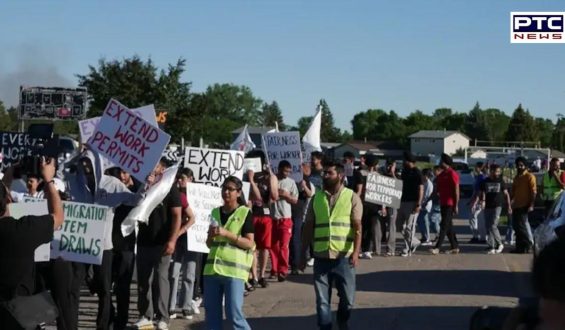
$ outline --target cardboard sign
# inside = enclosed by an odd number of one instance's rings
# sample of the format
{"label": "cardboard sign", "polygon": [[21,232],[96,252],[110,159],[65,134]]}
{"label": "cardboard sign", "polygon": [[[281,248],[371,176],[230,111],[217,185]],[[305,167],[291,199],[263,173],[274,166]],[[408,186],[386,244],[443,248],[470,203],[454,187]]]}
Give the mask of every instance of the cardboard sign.
{"label": "cardboard sign", "polygon": [[[64,201],[63,204],[64,218],[64,222],[60,230],[54,231],[54,240],[50,243],[44,244],[37,248],[35,252],[35,261],[46,261],[60,257],[65,260],[91,264],[101,265],[104,246],[104,239],[105,227],[111,219],[107,219],[109,209],[106,207],[92,204],[79,203]],[[44,215],[49,214],[46,199],[39,202],[30,200],[30,203],[17,203],[9,204],[10,210],[10,214],[15,218],[19,218],[25,215]]]}
{"label": "cardboard sign", "polygon": [[195,223],[191,226],[187,232],[187,249],[190,251],[208,253],[209,249],[206,244],[211,218],[211,213],[213,209],[222,205],[221,188],[202,184],[191,183],[187,185],[187,197],[190,206],[195,216]]}
{"label": "cardboard sign", "polygon": [[292,173],[291,175],[292,179],[298,182],[302,181],[303,176],[302,169],[302,147],[299,132],[278,132],[274,133],[267,133],[263,135],[263,146],[273,173],[277,174],[278,170],[278,165],[282,159],[289,161],[292,166]]}
{"label": "cardboard sign", "polygon": [[25,155],[31,155],[31,147],[35,145],[36,140],[31,138],[28,133],[6,132],[0,132],[0,154],[2,155],[2,159],[0,163],[0,170],[2,170],[6,167],[21,160]]}
{"label": "cardboard sign", "polygon": [[[94,117],[88,119],[79,121],[79,126],[81,141],[81,143],[86,143],[93,134],[97,127],[102,117]],[[148,122],[152,124],[156,127],[158,126],[155,113],[155,109],[153,105],[147,105],[142,107],[134,109],[129,109],[134,113]]]}
{"label": "cardboard sign", "polygon": [[194,177],[194,183],[198,183],[216,186],[220,186],[227,177],[232,176],[242,179],[244,170],[244,153],[240,151],[186,147],[184,161],[184,167],[189,168],[193,171]]}
{"label": "cardboard sign", "polygon": [[147,176],[152,172],[159,160],[163,151],[170,140],[170,136],[155,126],[143,119],[137,116],[131,111],[117,101],[112,99],[108,104],[95,131],[87,143],[93,150],[103,155],[115,164],[127,172],[140,181],[144,182]]}
{"label": "cardboard sign", "polygon": [[246,171],[251,170],[256,173],[263,171],[262,170],[262,165],[261,158],[245,158],[244,161],[244,172],[248,172]]}
{"label": "cardboard sign", "polygon": [[376,204],[383,205],[397,209],[400,208],[400,204],[401,200],[403,183],[401,180],[381,175],[374,172],[368,173],[365,191],[365,201]]}

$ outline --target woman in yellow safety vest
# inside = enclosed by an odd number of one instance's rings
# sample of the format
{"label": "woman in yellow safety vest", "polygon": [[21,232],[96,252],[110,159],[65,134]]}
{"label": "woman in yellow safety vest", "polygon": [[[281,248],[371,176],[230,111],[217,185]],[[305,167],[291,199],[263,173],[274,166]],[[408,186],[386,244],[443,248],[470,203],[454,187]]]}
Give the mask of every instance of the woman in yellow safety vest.
{"label": "woman in yellow safety vest", "polygon": [[225,295],[225,312],[228,320],[232,322],[233,328],[245,330],[250,329],[242,310],[245,284],[248,278],[253,259],[254,239],[253,223],[250,210],[244,205],[242,195],[242,183],[240,179],[232,176],[226,178],[221,187],[222,189],[223,206],[213,209],[211,216],[211,224],[209,228],[207,244],[210,249],[204,269],[204,302],[206,310],[206,325],[209,330],[222,330],[222,302]]}

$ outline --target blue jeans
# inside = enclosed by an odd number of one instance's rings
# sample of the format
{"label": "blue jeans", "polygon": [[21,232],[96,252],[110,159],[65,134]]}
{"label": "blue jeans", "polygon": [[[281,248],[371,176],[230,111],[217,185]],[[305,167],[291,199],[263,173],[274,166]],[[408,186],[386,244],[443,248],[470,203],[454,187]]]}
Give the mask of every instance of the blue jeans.
{"label": "blue jeans", "polygon": [[430,224],[429,217],[430,213],[424,208],[421,208],[420,212],[419,213],[417,221],[418,229],[420,232],[422,236],[421,237],[422,242],[430,241]]}
{"label": "blue jeans", "polygon": [[227,319],[233,324],[233,329],[242,330],[249,330],[251,329],[245,318],[242,310],[244,294],[244,280],[218,275],[204,275],[204,303],[206,311],[205,322],[208,330],[221,330],[223,317],[222,308],[222,299],[225,294],[225,311]]}
{"label": "blue jeans", "polygon": [[441,209],[439,204],[434,204],[430,213],[429,214],[429,224],[431,225],[431,229],[433,229],[438,236],[440,231],[441,215]]}
{"label": "blue jeans", "polygon": [[348,329],[347,324],[353,307],[356,287],[355,282],[355,269],[349,264],[349,258],[329,259],[316,258],[314,265],[314,282],[316,297],[317,322],[320,329],[325,330],[332,330],[331,296],[332,290],[332,285],[335,284],[340,299],[337,314],[337,320],[339,329]]}

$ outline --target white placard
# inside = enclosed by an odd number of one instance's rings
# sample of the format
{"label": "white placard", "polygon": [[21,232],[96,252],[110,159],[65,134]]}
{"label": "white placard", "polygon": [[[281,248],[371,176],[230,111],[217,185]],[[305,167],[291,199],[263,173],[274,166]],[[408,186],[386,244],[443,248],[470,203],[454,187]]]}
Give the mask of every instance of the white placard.
{"label": "white placard", "polygon": [[[91,136],[94,132],[102,117],[95,117],[79,121],[79,126],[81,141],[81,143],[86,143]],[[156,113],[153,104],[134,109],[129,109],[134,113],[156,127],[158,127],[158,124],[156,120]]]}
{"label": "white placard", "polygon": [[244,161],[244,172],[246,172],[249,170],[253,170],[253,172],[257,173],[262,171],[262,165],[261,158],[245,158]]}
{"label": "white placard", "polygon": [[208,253],[209,249],[206,244],[207,237],[211,219],[211,213],[213,209],[222,205],[221,188],[209,185],[191,183],[187,185],[187,197],[190,206],[195,216],[195,223],[191,226],[187,232],[187,249],[190,251]]}
{"label": "white placard", "polygon": [[[51,260],[60,257],[65,260],[98,265],[102,262],[105,228],[112,219],[106,219],[109,216],[108,207],[98,205],[63,201],[64,222],[60,230],[54,231],[54,237],[53,242],[42,245],[36,249],[36,261],[49,261],[49,256],[48,251],[51,250],[50,256]],[[41,202],[19,203],[14,203],[9,205],[11,215],[16,218],[24,215],[44,215],[49,213],[46,199]],[[38,250],[47,248],[47,253],[43,250],[39,251]],[[37,260],[38,252],[41,260]]]}
{"label": "white placard", "polygon": [[169,135],[155,126],[138,116],[114,99],[111,99],[107,106],[95,131],[87,143],[92,150],[101,154],[140,181],[145,182],[146,178],[153,170],[157,164],[170,139]]}
{"label": "white placard", "polygon": [[198,183],[216,186],[220,186],[227,177],[232,176],[242,179],[244,170],[244,153],[240,151],[201,148],[187,147],[185,151],[184,160],[184,167],[189,168],[193,171],[194,179],[194,183]]}
{"label": "white placard", "polygon": [[289,161],[292,166],[292,171],[291,178],[298,182],[302,181],[303,176],[302,169],[302,149],[299,132],[276,132],[274,133],[267,133],[263,135],[263,147],[267,156],[268,161],[273,173],[277,174],[278,170],[278,165],[282,159]]}

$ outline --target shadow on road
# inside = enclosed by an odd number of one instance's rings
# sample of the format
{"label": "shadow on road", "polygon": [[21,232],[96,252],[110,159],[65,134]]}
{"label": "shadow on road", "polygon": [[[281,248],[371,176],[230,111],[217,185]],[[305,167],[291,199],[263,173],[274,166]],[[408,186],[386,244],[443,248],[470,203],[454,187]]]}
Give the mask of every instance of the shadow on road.
{"label": "shadow on road", "polygon": [[[357,275],[357,291],[426,294],[480,295],[491,296],[516,297],[518,292],[516,283],[529,283],[529,272],[512,272],[488,270],[407,270],[405,271],[380,271]],[[313,284],[313,275],[289,276],[288,281],[305,284]]]}
{"label": "shadow on road", "polygon": [[[350,329],[372,329],[411,330],[415,329],[422,330],[430,330],[443,329],[447,330],[460,329],[468,329],[471,316],[477,309],[477,307],[419,306],[417,307],[390,307],[380,308],[358,309],[354,310],[351,318],[350,325]],[[316,329],[316,315],[303,316],[268,317],[256,318],[247,318],[252,329],[267,329],[271,330],[288,329]],[[189,329],[194,330],[205,329],[203,322],[191,324]],[[223,327],[227,329],[231,328],[226,322]]]}

